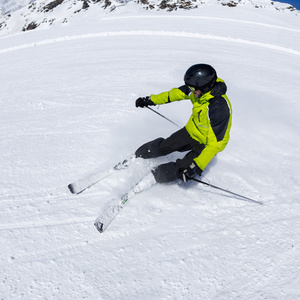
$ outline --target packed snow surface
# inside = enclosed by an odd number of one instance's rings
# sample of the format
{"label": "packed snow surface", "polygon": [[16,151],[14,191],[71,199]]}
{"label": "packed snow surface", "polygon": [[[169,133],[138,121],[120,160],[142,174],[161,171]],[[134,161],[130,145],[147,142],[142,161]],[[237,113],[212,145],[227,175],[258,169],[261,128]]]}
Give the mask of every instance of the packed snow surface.
{"label": "packed snow surface", "polygon": [[[300,262],[299,123],[300,18],[296,15],[268,10],[208,6],[191,11],[167,13],[143,11],[129,4],[123,9],[111,15],[92,10],[75,17],[67,25],[57,24],[50,28],[0,38],[0,103],[0,152],[1,178],[0,213],[1,249],[0,298],[4,300],[19,299],[218,299],[276,299],[293,300],[300,299]],[[119,172],[79,195],[70,194],[67,187],[69,183],[112,166],[132,153],[143,143],[161,136],[166,137],[177,130],[175,126],[147,109],[136,109],[134,103],[136,98],[182,86],[184,73],[189,66],[201,62],[212,64],[228,86],[228,93],[233,109],[233,122],[230,141],[226,149],[215,157],[205,171],[203,180],[265,203],[260,205],[232,197],[226,193],[194,182],[157,185],[136,195],[101,235],[92,224],[105,206],[125,193],[155,165],[176,159],[182,155],[177,153],[151,161],[137,161],[134,167]],[[191,105],[187,100],[158,107],[158,111],[181,126],[185,125],[191,112]]]}

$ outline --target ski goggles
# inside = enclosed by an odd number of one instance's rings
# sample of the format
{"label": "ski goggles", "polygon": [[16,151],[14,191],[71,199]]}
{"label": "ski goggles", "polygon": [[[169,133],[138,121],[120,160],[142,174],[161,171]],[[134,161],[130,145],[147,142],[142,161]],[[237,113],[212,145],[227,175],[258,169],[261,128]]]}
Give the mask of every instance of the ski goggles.
{"label": "ski goggles", "polygon": [[198,90],[200,89],[195,87],[189,86],[188,87],[191,92],[193,92],[197,90]]}

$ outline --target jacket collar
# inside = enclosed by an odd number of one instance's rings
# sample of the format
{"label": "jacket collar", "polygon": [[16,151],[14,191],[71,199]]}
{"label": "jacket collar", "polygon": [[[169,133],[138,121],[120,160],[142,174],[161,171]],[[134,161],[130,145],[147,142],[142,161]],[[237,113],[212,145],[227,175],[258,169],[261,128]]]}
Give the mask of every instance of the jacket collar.
{"label": "jacket collar", "polygon": [[207,102],[208,101],[217,96],[220,96],[225,94],[227,90],[227,87],[225,83],[222,79],[218,78],[215,86],[212,90],[202,95],[199,99],[200,102],[203,103]]}

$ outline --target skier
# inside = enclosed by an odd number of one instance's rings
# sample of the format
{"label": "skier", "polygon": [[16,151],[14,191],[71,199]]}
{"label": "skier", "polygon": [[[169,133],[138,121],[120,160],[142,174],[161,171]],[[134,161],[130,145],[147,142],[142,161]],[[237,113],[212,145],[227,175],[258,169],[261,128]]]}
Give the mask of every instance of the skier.
{"label": "skier", "polygon": [[178,159],[174,162],[162,164],[152,170],[156,182],[161,183],[169,182],[179,179],[186,182],[197,174],[200,176],[205,168],[217,153],[224,150],[229,140],[229,134],[231,126],[232,111],[230,102],[226,94],[227,88],[225,83],[222,79],[218,78],[215,70],[212,66],[205,64],[197,64],[190,67],[186,72],[184,76],[185,85],[178,88],[174,88],[169,91],[154,95],[138,98],[135,103],[136,107],[145,107],[153,105],[158,105],[186,99],[190,99],[193,105],[192,114],[186,126],[174,133],[168,138],[158,138],[143,145],[136,150],[135,156],[147,159],[166,155],[176,151],[183,152],[189,151],[182,159]]}

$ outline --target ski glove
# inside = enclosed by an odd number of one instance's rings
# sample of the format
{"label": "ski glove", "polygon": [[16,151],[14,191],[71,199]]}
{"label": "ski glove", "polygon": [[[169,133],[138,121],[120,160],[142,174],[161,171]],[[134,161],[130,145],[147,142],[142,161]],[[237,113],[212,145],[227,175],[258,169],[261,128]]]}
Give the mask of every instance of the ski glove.
{"label": "ski glove", "polygon": [[177,173],[177,178],[183,181],[184,182],[186,182],[196,176],[197,173],[200,177],[202,173],[202,170],[193,162],[190,166],[184,169],[179,169]]}
{"label": "ski glove", "polygon": [[151,101],[150,96],[145,96],[147,97],[141,97],[137,99],[135,103],[136,107],[143,107],[141,108],[153,105],[156,105]]}

